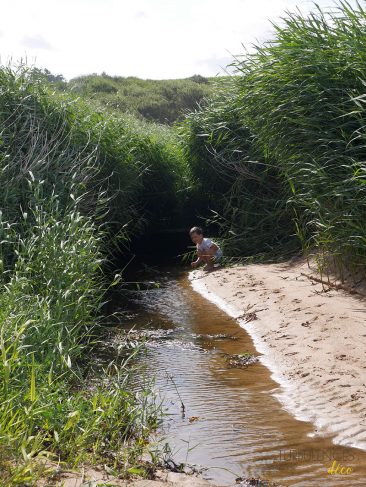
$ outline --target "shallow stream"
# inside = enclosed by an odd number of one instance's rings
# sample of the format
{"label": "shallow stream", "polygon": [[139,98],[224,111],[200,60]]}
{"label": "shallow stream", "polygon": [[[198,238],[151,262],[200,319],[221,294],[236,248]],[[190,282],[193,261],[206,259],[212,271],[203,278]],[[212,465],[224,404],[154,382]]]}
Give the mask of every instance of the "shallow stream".
{"label": "shallow stream", "polygon": [[[330,438],[319,437],[311,424],[297,420],[284,410],[274,395],[280,388],[271,378],[268,369],[259,362],[243,367],[230,366],[230,356],[238,354],[258,355],[248,334],[231,318],[192,289],[186,271],[171,268],[144,276],[146,289],[132,294],[129,304],[130,322],[138,329],[148,330],[151,335],[145,359],[148,374],[156,374],[156,387],[163,398],[167,413],[162,433],[172,448],[174,460],[209,467],[204,473],[204,477],[219,485],[234,485],[236,477],[249,478],[259,478],[285,486],[307,487],[312,486],[366,486],[366,452],[334,445]],[[353,470],[349,475],[327,473],[334,463]],[[155,280],[160,283],[159,287],[150,286],[145,282]],[[182,401],[185,409],[182,415]]]}

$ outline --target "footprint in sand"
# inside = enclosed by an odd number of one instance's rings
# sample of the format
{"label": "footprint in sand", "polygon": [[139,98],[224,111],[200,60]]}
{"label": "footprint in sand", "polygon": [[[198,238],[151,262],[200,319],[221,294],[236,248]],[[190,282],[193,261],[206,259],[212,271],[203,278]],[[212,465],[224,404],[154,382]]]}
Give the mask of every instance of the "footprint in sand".
{"label": "footprint in sand", "polygon": [[347,355],[343,354],[338,354],[340,355],[336,355],[335,358],[339,360],[345,360],[347,357]]}
{"label": "footprint in sand", "polygon": [[357,393],[353,393],[355,394],[351,394],[351,398],[353,401],[357,400],[361,398],[361,395]]}

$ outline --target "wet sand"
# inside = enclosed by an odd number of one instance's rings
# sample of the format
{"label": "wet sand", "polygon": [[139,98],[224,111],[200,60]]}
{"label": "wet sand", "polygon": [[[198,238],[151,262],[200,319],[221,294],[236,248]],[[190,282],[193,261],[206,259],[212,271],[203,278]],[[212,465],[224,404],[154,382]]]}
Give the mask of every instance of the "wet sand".
{"label": "wet sand", "polygon": [[310,269],[305,259],[296,259],[289,262],[277,264],[256,264],[218,269],[208,274],[201,270],[191,271],[190,278],[194,289],[216,304],[237,320],[251,336],[258,351],[262,354],[260,360],[272,371],[272,378],[282,386],[276,395],[286,409],[298,419],[311,422],[315,425],[314,436],[332,436],[333,443],[366,450],[366,298],[360,294],[351,294],[343,289],[328,288],[306,276],[319,278],[314,261],[310,261]]}

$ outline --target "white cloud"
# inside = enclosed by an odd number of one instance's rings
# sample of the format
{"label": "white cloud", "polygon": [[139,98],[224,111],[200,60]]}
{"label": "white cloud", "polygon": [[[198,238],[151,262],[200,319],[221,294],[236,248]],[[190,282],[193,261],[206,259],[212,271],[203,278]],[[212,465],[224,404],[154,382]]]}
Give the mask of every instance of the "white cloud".
{"label": "white cloud", "polygon": [[[105,71],[111,74],[126,76],[133,75],[145,78],[167,78],[186,77],[196,73],[204,75],[214,75],[220,71],[220,66],[230,61],[229,53],[236,54],[243,52],[242,44],[248,47],[257,40],[261,42],[271,35],[271,25],[268,19],[278,19],[288,9],[293,10],[297,4],[306,12],[313,6],[312,2],[289,0],[189,0],[62,0],[3,0],[1,7],[0,31],[2,35],[2,62],[8,57],[15,59],[27,56],[29,61],[36,61],[38,66],[45,67],[56,73],[62,73],[68,78],[82,74]],[[319,5],[329,5],[333,0],[318,0]]]}
{"label": "white cloud", "polygon": [[27,48],[34,49],[36,50],[41,49],[52,50],[53,48],[51,45],[42,35],[37,34],[32,36],[24,36],[21,41],[21,44]]}

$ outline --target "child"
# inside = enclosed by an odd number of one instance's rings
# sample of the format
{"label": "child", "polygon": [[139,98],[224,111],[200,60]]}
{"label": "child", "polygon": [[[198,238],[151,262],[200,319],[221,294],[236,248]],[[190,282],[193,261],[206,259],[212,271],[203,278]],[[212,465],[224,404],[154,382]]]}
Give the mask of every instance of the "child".
{"label": "child", "polygon": [[221,250],[218,245],[208,238],[204,238],[202,229],[199,227],[193,227],[189,232],[192,242],[196,244],[197,252],[198,256],[197,260],[191,263],[192,267],[197,267],[200,263],[205,263],[204,270],[211,271],[214,267],[214,263],[220,261],[223,255]]}

